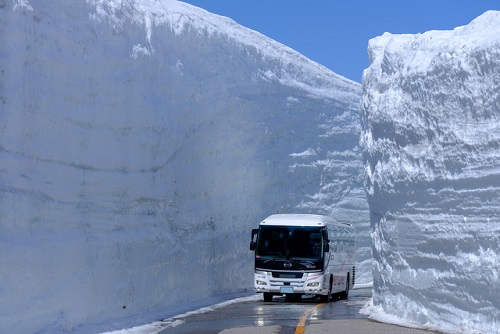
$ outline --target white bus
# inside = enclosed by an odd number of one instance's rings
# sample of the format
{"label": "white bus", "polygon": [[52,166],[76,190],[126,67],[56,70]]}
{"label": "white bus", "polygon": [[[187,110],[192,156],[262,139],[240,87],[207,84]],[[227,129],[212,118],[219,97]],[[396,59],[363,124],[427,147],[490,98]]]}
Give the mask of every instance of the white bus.
{"label": "white bus", "polygon": [[284,295],[288,297],[300,297],[305,294],[310,294],[320,296],[322,302],[329,302],[334,293],[342,299],[347,299],[350,290],[355,284],[355,240],[354,229],[351,224],[340,223],[327,216],[303,214],[281,214],[270,216],[260,223],[259,228],[252,230],[250,249],[255,251],[254,284],[255,291],[263,294],[264,301],[271,302],[274,295]]}

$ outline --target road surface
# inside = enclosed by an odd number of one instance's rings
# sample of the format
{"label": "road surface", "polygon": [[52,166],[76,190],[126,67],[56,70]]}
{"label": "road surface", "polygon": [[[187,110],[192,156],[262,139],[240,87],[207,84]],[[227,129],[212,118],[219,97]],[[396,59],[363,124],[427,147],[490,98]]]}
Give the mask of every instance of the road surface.
{"label": "road surface", "polygon": [[288,301],[283,297],[274,297],[273,302],[265,302],[261,299],[233,304],[207,313],[193,315],[174,321],[159,333],[166,334],[279,334],[320,334],[324,333],[389,334],[421,334],[438,333],[429,331],[402,327],[394,325],[379,323],[371,320],[360,314],[359,311],[371,297],[371,288],[352,289],[348,300],[335,300],[326,304],[321,303],[317,297],[307,296],[301,300]]}

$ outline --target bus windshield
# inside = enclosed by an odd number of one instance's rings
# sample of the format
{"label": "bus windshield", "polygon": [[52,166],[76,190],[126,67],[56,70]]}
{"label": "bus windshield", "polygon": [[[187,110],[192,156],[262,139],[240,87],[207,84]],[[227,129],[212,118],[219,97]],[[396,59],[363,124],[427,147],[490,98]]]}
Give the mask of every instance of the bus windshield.
{"label": "bus windshield", "polygon": [[256,258],[298,260],[321,260],[323,257],[323,239],[320,227],[273,226],[261,226],[259,230],[258,243],[256,249]]}

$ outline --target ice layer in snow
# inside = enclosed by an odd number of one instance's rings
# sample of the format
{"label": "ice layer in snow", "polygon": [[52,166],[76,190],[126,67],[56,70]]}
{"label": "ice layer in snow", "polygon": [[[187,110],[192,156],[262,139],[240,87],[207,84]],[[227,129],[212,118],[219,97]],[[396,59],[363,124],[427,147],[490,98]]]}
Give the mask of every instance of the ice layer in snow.
{"label": "ice layer in snow", "polygon": [[453,332],[500,333],[500,285],[499,279],[500,243],[500,12],[489,11],[465,26],[449,31],[431,31],[416,35],[397,35],[385,34],[369,41],[370,66],[363,75],[362,128],[361,143],[366,174],[365,185],[369,201],[374,261],[374,307],[400,319]]}
{"label": "ice layer in snow", "polygon": [[339,76],[294,51],[232,21],[181,2],[166,0],[0,0],[0,333],[52,333],[83,328],[221,294],[253,290],[252,255],[248,248],[251,229],[271,213],[296,212],[329,214],[355,225],[358,232],[358,282],[371,281],[368,207],[362,184],[363,167],[358,141],[361,129],[358,119],[361,85]]}

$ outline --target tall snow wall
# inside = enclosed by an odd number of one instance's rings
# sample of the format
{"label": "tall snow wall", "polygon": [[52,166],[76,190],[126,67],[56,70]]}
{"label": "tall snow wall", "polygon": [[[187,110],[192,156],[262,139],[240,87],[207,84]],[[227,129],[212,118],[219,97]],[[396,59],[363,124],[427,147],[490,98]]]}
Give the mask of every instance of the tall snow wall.
{"label": "tall snow wall", "polygon": [[[362,161],[357,139],[361,130],[358,118],[361,85],[339,76],[290,49],[232,21],[177,1],[131,0],[0,0],[0,333],[50,333],[79,330],[90,324],[99,324],[215,295],[252,289],[252,254],[248,249],[250,230],[269,214],[283,212],[313,212],[331,214],[358,227],[362,269],[369,261],[369,228],[368,207],[362,185]],[[371,280],[369,272],[361,270],[361,279]]]}
{"label": "tall snow wall", "polygon": [[374,307],[388,314],[419,324],[457,332],[500,333],[500,286],[499,282],[500,244],[500,64],[500,12],[491,11],[484,14],[466,26],[449,31],[432,31],[416,35],[384,35],[371,40],[368,47],[371,64],[363,75],[362,128],[361,144],[366,173],[365,186],[369,201],[374,261]]}

